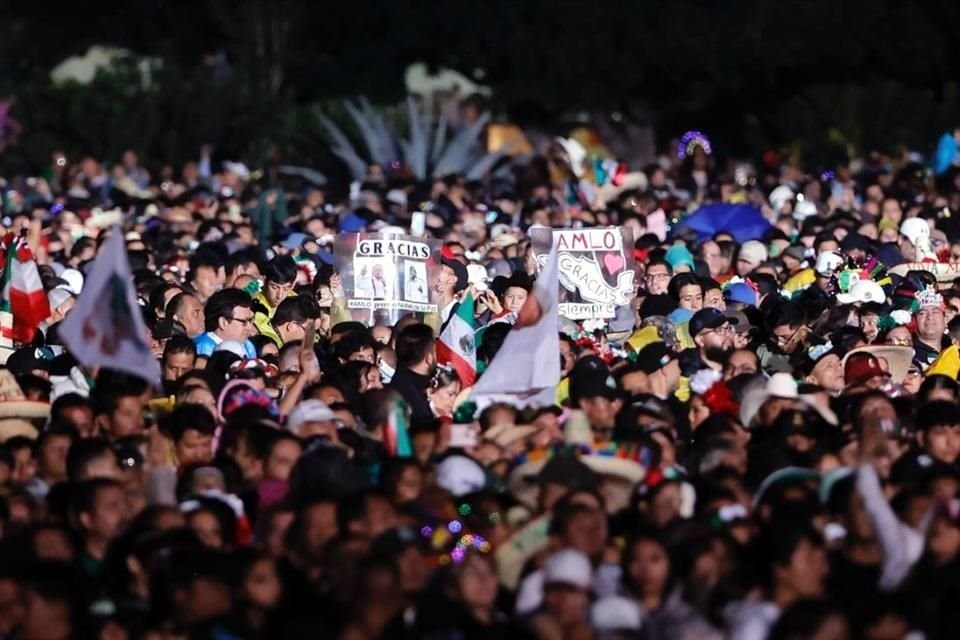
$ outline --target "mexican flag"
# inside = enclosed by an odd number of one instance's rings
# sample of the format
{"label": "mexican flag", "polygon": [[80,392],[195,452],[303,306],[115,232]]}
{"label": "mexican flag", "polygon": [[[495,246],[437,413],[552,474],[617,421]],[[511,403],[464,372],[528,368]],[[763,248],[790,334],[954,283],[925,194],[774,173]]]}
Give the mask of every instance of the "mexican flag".
{"label": "mexican flag", "polygon": [[460,301],[455,313],[451,316],[442,331],[437,344],[437,358],[439,363],[452,365],[456,371],[464,388],[473,385],[476,379],[476,371],[477,367],[476,358],[475,323],[474,319],[475,303],[472,294],[468,294]]}
{"label": "mexican flag", "polygon": [[47,319],[51,313],[47,297],[42,284],[34,257],[25,238],[10,232],[3,237],[0,249],[3,253],[2,299],[0,299],[0,311],[6,311],[12,314],[14,319],[13,339],[21,343],[30,343],[33,339],[39,324]]}
{"label": "mexican flag", "polygon": [[385,430],[383,434],[383,443],[389,455],[393,457],[411,457],[413,453],[407,425],[410,411],[405,401],[397,397],[392,405]]}

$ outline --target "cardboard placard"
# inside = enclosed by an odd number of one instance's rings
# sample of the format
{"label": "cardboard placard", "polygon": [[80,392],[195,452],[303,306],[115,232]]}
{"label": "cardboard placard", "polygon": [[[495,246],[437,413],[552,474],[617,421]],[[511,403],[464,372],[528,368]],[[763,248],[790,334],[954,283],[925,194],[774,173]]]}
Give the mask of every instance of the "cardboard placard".
{"label": "cardboard placard", "polygon": [[435,300],[434,285],[441,274],[440,245],[439,241],[398,234],[365,233],[339,234],[335,246],[336,264],[341,277],[352,319],[372,325],[382,321],[393,324],[406,312],[437,313],[439,308]]}
{"label": "cardboard placard", "polygon": [[632,230],[624,227],[599,227],[595,228],[554,230],[544,227],[535,227],[530,230],[534,253],[540,268],[544,265],[553,242],[557,243],[560,287],[559,298],[559,315],[571,320],[606,319],[615,317],[617,307],[630,304],[636,292]]}

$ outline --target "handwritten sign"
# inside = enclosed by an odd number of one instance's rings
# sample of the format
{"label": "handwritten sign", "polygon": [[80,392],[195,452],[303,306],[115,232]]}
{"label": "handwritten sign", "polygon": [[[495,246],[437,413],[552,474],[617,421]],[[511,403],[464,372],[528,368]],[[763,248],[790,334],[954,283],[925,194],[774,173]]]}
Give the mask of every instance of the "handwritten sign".
{"label": "handwritten sign", "polygon": [[572,320],[611,318],[615,316],[617,307],[630,304],[635,294],[634,275],[633,239],[631,229],[620,227],[603,227],[577,230],[553,230],[546,228],[535,228],[530,230],[535,256],[540,267],[544,265],[553,240],[557,245],[560,286],[559,311],[562,316]]}

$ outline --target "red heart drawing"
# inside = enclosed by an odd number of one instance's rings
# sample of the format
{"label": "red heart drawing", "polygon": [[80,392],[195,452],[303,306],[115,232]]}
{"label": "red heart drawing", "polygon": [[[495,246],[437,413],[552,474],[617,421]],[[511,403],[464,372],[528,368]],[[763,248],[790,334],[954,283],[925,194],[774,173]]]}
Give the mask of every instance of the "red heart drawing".
{"label": "red heart drawing", "polygon": [[604,264],[609,273],[613,274],[618,272],[625,266],[625,259],[619,254],[613,253],[609,253],[604,256],[603,261]]}

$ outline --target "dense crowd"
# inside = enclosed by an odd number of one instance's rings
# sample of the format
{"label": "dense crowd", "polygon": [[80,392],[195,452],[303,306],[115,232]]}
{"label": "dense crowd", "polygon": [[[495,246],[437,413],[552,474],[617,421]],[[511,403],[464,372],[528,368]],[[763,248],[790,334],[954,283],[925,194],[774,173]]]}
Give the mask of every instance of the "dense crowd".
{"label": "dense crowd", "polygon": [[[506,174],[476,182],[454,174],[419,183],[401,166],[370,166],[366,180],[346,189],[210,158],[146,170],[132,151],[115,164],[55,154],[43,175],[9,178],[2,190],[6,253],[29,247],[47,304],[35,327],[16,313],[0,384],[0,638],[561,638],[732,639],[953,637],[960,627],[960,288],[949,263],[960,260],[960,174],[951,161],[934,176],[915,157],[874,154],[820,172],[771,152],[755,165],[718,162],[704,136],[692,136],[641,171],[602,177],[575,141],[563,139]],[[630,230],[635,297],[610,319],[561,320],[556,341],[560,373],[552,403],[475,403],[470,381],[438,354],[437,339],[470,298],[479,385],[537,291],[539,270],[528,231],[536,225],[564,229],[616,226]],[[412,267],[405,291],[436,303],[437,312],[375,316],[372,327],[355,319],[334,255],[345,234],[411,229],[441,245],[437,269],[424,284]],[[119,240],[125,247],[133,289],[162,379],[91,365],[60,332],[85,301],[92,269]],[[753,206],[766,228],[749,235],[734,217],[707,230],[692,223],[702,205]],[[376,298],[382,272],[374,267],[365,284]]]}

